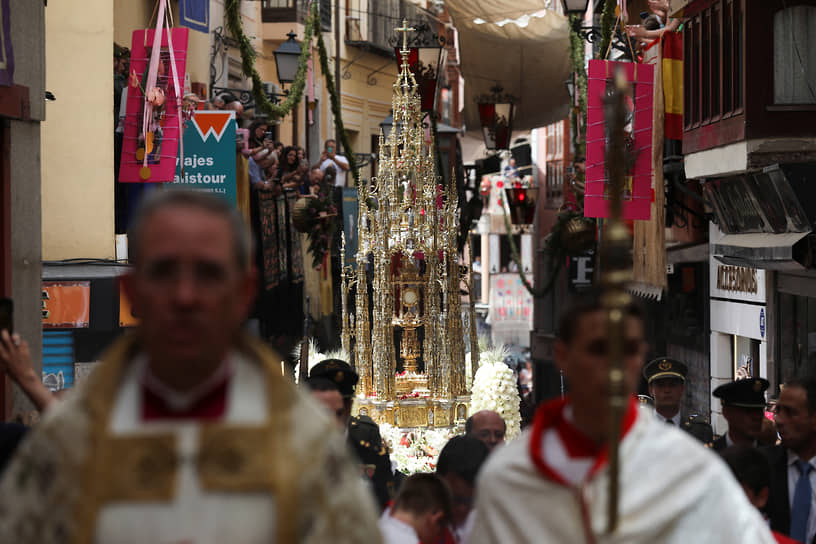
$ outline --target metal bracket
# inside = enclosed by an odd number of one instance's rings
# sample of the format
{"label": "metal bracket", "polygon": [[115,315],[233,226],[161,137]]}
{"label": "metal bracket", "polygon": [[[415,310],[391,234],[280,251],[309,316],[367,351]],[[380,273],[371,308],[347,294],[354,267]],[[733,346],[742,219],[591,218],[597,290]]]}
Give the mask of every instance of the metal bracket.
{"label": "metal bracket", "polygon": [[361,52],[350,61],[343,67],[342,79],[347,80],[351,79],[352,75],[349,69],[352,65],[356,62],[364,55],[368,52],[368,48],[362,45],[357,46],[361,48]]}
{"label": "metal bracket", "polygon": [[366,82],[368,86],[377,86],[377,79],[373,77],[375,74],[379,73],[388,66],[393,64],[393,61],[389,60],[389,61],[370,73],[366,77]]}

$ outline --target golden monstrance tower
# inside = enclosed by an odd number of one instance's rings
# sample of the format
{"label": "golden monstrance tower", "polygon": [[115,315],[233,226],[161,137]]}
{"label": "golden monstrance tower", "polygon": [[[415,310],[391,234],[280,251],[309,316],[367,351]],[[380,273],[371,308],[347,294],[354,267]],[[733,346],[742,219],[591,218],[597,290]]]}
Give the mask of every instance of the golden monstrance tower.
{"label": "golden monstrance tower", "polygon": [[[465,338],[461,304],[460,284],[464,270],[460,269],[456,245],[459,213],[455,178],[446,187],[436,172],[433,140],[427,141],[417,83],[408,65],[407,24],[403,24],[402,62],[392,97],[394,125],[387,138],[380,132],[378,175],[359,187],[358,248],[355,271],[343,264],[343,348],[353,353],[354,365],[359,375],[357,411],[381,423],[389,423],[402,428],[429,427],[448,427],[461,424],[468,417],[470,396],[466,385]],[[347,301],[351,286],[356,286],[356,299],[352,316]],[[476,329],[471,319],[467,327]]]}

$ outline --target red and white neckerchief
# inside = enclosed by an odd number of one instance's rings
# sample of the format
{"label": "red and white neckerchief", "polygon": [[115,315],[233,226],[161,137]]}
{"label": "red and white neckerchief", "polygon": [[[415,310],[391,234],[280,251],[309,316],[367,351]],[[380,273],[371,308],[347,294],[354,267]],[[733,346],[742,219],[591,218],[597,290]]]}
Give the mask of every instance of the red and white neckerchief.
{"label": "red and white neckerchief", "polygon": [[[588,506],[584,500],[583,487],[608,462],[608,445],[599,446],[566,419],[564,413],[569,403],[569,398],[561,398],[545,403],[536,412],[529,440],[529,454],[536,469],[548,479],[574,491],[581,510],[583,527],[588,543],[595,543],[595,538],[591,526]],[[550,429],[554,429],[570,458],[591,458],[590,468],[581,485],[575,486],[553,466],[548,463],[544,456],[544,435]],[[631,397],[622,421],[621,438],[625,437],[636,421],[638,412],[638,402]]]}

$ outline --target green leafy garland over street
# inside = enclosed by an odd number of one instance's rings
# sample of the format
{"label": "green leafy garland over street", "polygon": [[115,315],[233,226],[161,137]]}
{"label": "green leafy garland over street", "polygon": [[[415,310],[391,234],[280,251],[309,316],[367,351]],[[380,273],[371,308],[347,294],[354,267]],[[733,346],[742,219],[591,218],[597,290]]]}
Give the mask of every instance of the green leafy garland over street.
{"label": "green leafy garland over street", "polygon": [[266,95],[261,77],[255,68],[256,53],[248,37],[244,34],[240,14],[240,0],[225,0],[225,15],[227,29],[238,42],[242,61],[242,70],[245,76],[252,80],[252,90],[257,109],[271,119],[276,120],[286,116],[301,102],[305,87],[308,62],[311,56],[311,41],[316,35],[320,64],[330,96],[331,107],[335,123],[339,131],[343,148],[356,184],[359,184],[359,173],[355,157],[342,122],[340,101],[337,93],[333,76],[329,68],[328,57],[322,33],[314,30],[320,28],[320,22],[317,2],[312,2],[311,11],[305,23],[304,37],[296,75],[286,99],[279,105],[273,104]]}

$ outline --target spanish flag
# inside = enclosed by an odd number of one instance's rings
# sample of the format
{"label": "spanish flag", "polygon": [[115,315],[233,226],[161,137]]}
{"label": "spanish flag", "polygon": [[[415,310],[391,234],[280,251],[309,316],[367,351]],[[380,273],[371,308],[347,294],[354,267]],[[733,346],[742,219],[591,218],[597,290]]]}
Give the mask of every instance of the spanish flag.
{"label": "spanish flag", "polygon": [[678,32],[664,32],[662,36],[662,62],[663,86],[665,110],[665,139],[682,140],[683,130],[683,41],[682,34]]}

